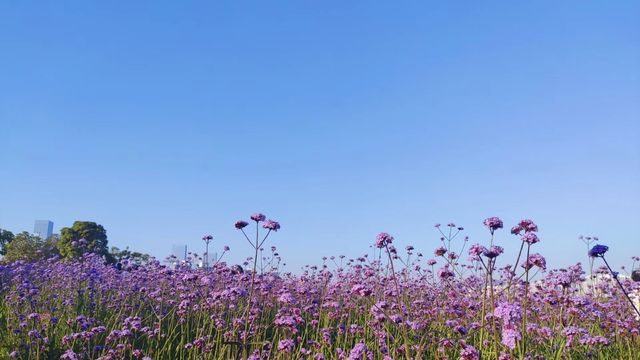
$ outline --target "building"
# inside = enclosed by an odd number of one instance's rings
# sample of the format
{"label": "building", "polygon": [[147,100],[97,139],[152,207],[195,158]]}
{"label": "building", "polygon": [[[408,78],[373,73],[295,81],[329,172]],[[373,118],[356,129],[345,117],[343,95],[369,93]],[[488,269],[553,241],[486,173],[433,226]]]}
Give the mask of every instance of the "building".
{"label": "building", "polygon": [[175,245],[175,243],[172,247],[172,251],[171,255],[172,255],[179,261],[185,261],[187,257],[187,246],[185,245]]}
{"label": "building", "polygon": [[53,232],[53,222],[52,222],[48,220],[36,220],[34,226],[34,234],[45,240],[52,236]]}
{"label": "building", "polygon": [[172,268],[176,268],[177,266],[182,264],[186,261],[187,257],[187,245],[178,245],[174,244],[172,247],[172,251],[170,256],[165,259],[165,263]]}

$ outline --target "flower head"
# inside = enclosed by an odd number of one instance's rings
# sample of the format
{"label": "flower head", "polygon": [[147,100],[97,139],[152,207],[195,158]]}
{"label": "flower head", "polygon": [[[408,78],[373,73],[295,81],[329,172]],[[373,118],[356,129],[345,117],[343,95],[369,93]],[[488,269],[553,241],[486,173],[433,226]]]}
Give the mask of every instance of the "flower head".
{"label": "flower head", "polygon": [[521,265],[524,269],[528,270],[532,267],[535,266],[543,270],[547,269],[546,268],[546,262],[545,258],[541,255],[537,253],[533,254],[531,254],[527,260]]}
{"label": "flower head", "polygon": [[277,222],[270,219],[263,224],[263,228],[268,229],[272,231],[277,231],[279,228],[280,230],[280,224]]}
{"label": "flower head", "polygon": [[248,223],[245,221],[240,220],[235,222],[234,227],[237,229],[242,229],[247,226],[248,226]]}
{"label": "flower head", "polygon": [[483,255],[490,259],[492,259],[498,256],[503,253],[503,248],[499,246],[495,245],[494,245],[489,248],[487,248],[483,251]]}
{"label": "flower head", "polygon": [[598,244],[594,246],[589,250],[588,255],[591,257],[602,257],[609,250],[608,246]]}
{"label": "flower head", "polygon": [[479,256],[487,249],[485,247],[479,244],[473,244],[475,245],[471,245],[468,251],[470,261],[475,261],[479,260]]}
{"label": "flower head", "polygon": [[523,219],[525,220],[521,220],[518,224],[519,227],[526,232],[535,232],[539,231],[537,226],[532,220],[528,219]]}
{"label": "flower head", "polygon": [[529,245],[534,244],[540,241],[536,234],[532,232],[527,232],[521,237],[522,241],[523,241],[529,244]]}
{"label": "flower head", "polygon": [[202,240],[206,242],[211,242],[209,241],[213,240],[213,236],[211,235],[204,235],[202,238]]}
{"label": "flower head", "polygon": [[264,214],[260,213],[256,213],[250,216],[251,219],[257,222],[261,222],[265,220],[266,218],[266,216]]}
{"label": "flower head", "polygon": [[394,239],[391,235],[385,232],[380,232],[376,237],[376,239],[375,244],[377,248],[382,248],[392,243]]}
{"label": "flower head", "polygon": [[490,231],[493,234],[494,231],[498,229],[503,228],[503,221],[497,217],[490,217],[486,219],[485,219],[483,223]]}

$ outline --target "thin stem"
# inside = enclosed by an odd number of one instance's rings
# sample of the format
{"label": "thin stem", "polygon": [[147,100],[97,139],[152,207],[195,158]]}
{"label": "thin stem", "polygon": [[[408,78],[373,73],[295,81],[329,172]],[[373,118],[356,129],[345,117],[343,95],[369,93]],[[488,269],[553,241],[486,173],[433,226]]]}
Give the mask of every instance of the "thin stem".
{"label": "thin stem", "polygon": [[613,271],[604,257],[603,255],[602,258],[613,277],[616,281],[624,294],[628,300],[638,316],[640,317],[640,312],[636,307],[632,300],[629,296],[627,292],[624,288],[622,284],[619,280],[617,275],[614,275],[614,271]]}

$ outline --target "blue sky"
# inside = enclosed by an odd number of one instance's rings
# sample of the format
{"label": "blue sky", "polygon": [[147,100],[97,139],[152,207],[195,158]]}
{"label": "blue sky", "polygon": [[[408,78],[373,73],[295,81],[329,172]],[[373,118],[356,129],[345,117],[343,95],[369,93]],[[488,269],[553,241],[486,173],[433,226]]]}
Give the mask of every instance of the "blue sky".
{"label": "blue sky", "polygon": [[[379,231],[391,232],[399,246],[411,244],[428,255],[440,244],[433,223],[453,221],[466,228],[472,241],[487,242],[482,219],[499,215],[508,227],[524,217],[539,223],[541,242],[537,246],[552,268],[586,260],[578,235],[597,235],[611,247],[610,256],[618,266],[640,252],[636,224],[640,223],[640,37],[640,3],[631,1],[447,2],[180,2],[93,2],[39,3],[23,1],[0,3],[0,133],[2,137],[0,189],[0,227],[15,231],[32,230],[34,219],[54,220],[56,231],[78,219],[95,221],[107,227],[110,243],[164,257],[175,243],[184,243],[199,251],[203,233],[213,233],[215,246],[231,245],[230,262],[240,262],[250,251],[231,224],[259,210],[283,224],[272,240],[292,271],[325,255],[355,256],[365,253]],[[509,257],[515,257],[519,242],[505,231],[497,237]]]}

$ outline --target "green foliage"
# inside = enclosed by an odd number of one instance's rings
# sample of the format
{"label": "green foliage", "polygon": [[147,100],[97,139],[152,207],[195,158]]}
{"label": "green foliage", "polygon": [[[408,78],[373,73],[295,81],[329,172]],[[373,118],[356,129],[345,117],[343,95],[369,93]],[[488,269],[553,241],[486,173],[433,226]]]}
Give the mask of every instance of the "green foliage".
{"label": "green foliage", "polygon": [[5,247],[4,261],[11,262],[19,260],[30,261],[35,261],[47,258],[57,254],[57,250],[54,244],[49,240],[42,240],[39,236],[32,235],[25,231],[16,235],[13,240],[8,243]]}
{"label": "green foliage", "polygon": [[60,239],[56,244],[62,258],[67,259],[77,258],[88,252],[92,252],[102,256],[106,257],[108,261],[113,262],[114,260],[108,250],[108,243],[106,231],[103,226],[94,222],[84,221],[75,221],[72,226],[61,229],[61,234]]}
{"label": "green foliage", "polygon": [[126,259],[130,260],[138,264],[144,264],[148,262],[151,256],[147,254],[134,251],[130,251],[128,247],[121,251],[118,247],[111,247],[110,253],[112,257],[113,257],[115,261],[119,262]]}
{"label": "green foliage", "polygon": [[0,255],[6,255],[6,246],[15,238],[14,234],[10,231],[2,229],[0,229]]}

